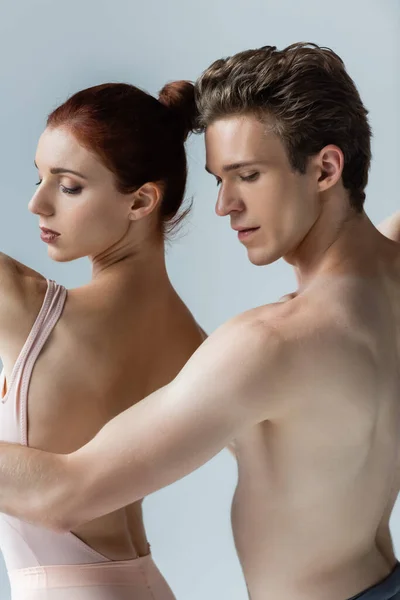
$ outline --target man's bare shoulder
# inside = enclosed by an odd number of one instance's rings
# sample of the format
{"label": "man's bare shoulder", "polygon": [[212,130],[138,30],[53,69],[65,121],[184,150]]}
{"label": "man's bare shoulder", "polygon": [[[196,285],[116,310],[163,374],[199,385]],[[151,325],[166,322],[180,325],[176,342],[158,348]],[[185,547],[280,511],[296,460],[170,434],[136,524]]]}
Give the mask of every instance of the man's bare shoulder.
{"label": "man's bare shoulder", "polygon": [[288,363],[294,367],[302,365],[308,353],[322,356],[329,355],[331,345],[346,335],[347,327],[341,325],[334,307],[325,307],[324,311],[315,299],[289,293],[284,300],[258,307],[245,312],[232,319],[220,328],[221,344],[226,348],[230,358],[248,365],[249,359],[269,377],[289,376]]}
{"label": "man's bare shoulder", "polygon": [[299,336],[304,331],[310,333],[306,323],[312,319],[308,316],[309,309],[302,301],[292,301],[263,305],[239,314],[222,325],[207,338],[202,345],[201,351],[207,361],[212,361],[223,369],[230,368],[233,378],[241,377],[243,373],[247,373],[246,380],[251,373],[254,377],[258,370],[268,377],[275,373],[292,346],[298,345]]}
{"label": "man's bare shoulder", "polygon": [[215,380],[223,375],[229,374],[231,382],[242,380],[244,374],[246,379],[259,368],[265,365],[278,355],[281,342],[281,333],[278,327],[274,327],[275,319],[268,315],[269,309],[265,307],[260,307],[240,314],[229,320],[210,333],[189,361],[182,372],[192,371],[191,365],[195,366],[194,371],[202,370],[205,377],[210,377]]}
{"label": "man's bare shoulder", "polygon": [[301,331],[309,331],[309,327],[316,321],[312,319],[311,312],[311,303],[306,299],[294,293],[286,295],[276,302],[263,305],[247,311],[236,317],[227,323],[227,326],[245,331],[250,335],[261,342],[269,345],[273,339],[278,344],[290,343],[291,338],[297,338]]}
{"label": "man's bare shoulder", "polygon": [[[188,361],[176,378],[170,385],[171,397],[178,398],[190,397],[196,390],[195,401],[214,405],[217,412],[222,407],[229,408],[229,413],[232,418],[240,413],[243,417],[243,423],[258,423],[277,414],[279,398],[274,392],[274,384],[278,367],[284,359],[281,350],[282,346],[279,332],[270,326],[263,313],[256,310],[252,310],[241,314],[223,324],[210,334]],[[270,402],[265,402],[265,389],[272,390],[268,396]]]}
{"label": "man's bare shoulder", "polygon": [[225,322],[206,338],[182,372],[193,372],[201,370],[205,377],[210,377],[214,382],[218,380],[223,381],[223,375],[228,373],[233,387],[252,378],[259,380],[258,374],[270,382],[275,377],[280,377],[287,364],[296,360],[296,356],[300,357],[304,356],[304,348],[319,344],[333,322],[323,311],[315,311],[315,303],[299,296],[290,295],[290,299],[284,302],[279,302],[263,305],[246,311]]}
{"label": "man's bare shoulder", "polygon": [[297,385],[296,377],[305,354],[302,339],[311,337],[302,315],[308,315],[309,310],[299,298],[286,303],[276,303],[258,307],[245,312],[231,319],[213,331],[189,360],[170,387],[174,397],[186,396],[188,390],[197,390],[197,398],[211,398],[216,405],[229,403],[233,415],[236,410],[242,410],[247,419],[251,414],[254,423],[281,417],[288,412]]}

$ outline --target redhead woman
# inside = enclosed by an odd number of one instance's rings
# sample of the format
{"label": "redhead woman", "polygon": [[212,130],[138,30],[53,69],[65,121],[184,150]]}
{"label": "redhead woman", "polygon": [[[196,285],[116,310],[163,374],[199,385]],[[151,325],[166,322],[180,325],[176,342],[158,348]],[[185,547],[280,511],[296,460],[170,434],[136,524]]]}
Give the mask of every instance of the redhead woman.
{"label": "redhead woman", "polygon": [[[187,172],[184,141],[191,128],[194,100],[192,86],[182,81],[165,86],[157,99],[129,84],[105,84],[80,91],[51,113],[39,142],[35,159],[39,177],[37,190],[28,207],[35,216],[50,258],[61,263],[88,256],[92,266],[92,278],[85,286],[69,290],[8,256],[0,256],[1,300],[0,356],[4,366],[1,378],[0,439],[66,455],[89,441],[112,418],[173,379],[206,336],[169,281],[165,261],[165,241],[171,229],[184,216],[180,210],[184,196]],[[5,559],[14,600],[173,600],[173,593],[153,561],[142,518],[142,505],[140,500],[66,533],[52,531],[0,514],[0,547]]]}

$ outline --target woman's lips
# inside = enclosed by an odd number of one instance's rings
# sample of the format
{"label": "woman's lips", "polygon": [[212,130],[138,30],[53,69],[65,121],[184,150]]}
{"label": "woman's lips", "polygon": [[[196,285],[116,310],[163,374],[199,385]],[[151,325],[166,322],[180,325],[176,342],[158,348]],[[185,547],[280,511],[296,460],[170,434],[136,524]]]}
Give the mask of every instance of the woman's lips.
{"label": "woman's lips", "polygon": [[61,234],[52,230],[42,227],[40,227],[41,231],[41,236],[40,236],[42,240],[43,241],[47,243],[51,243],[55,241]]}

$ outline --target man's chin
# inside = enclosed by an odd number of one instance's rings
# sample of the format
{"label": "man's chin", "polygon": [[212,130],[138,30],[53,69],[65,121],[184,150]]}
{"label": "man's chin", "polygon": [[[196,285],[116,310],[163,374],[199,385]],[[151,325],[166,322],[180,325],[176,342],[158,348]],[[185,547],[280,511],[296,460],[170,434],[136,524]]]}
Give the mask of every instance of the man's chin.
{"label": "man's chin", "polygon": [[275,262],[282,257],[278,255],[272,255],[264,250],[260,249],[248,249],[248,258],[251,263],[256,266],[265,266],[271,264]]}

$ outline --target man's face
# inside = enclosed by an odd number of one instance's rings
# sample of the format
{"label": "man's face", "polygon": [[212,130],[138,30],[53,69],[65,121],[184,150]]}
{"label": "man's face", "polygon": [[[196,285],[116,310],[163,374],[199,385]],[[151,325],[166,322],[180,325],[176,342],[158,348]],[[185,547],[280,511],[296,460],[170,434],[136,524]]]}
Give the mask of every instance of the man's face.
{"label": "man's face", "polygon": [[312,164],[307,169],[305,174],[295,171],[290,164],[284,145],[278,136],[272,132],[272,128],[252,115],[235,115],[216,120],[206,129],[206,169],[216,177],[219,188],[216,209],[217,214],[221,216],[230,216],[231,227],[238,232],[239,241],[247,248],[249,260],[255,265],[267,265],[294,251],[302,241],[318,218],[319,210],[318,183],[315,170]]}

